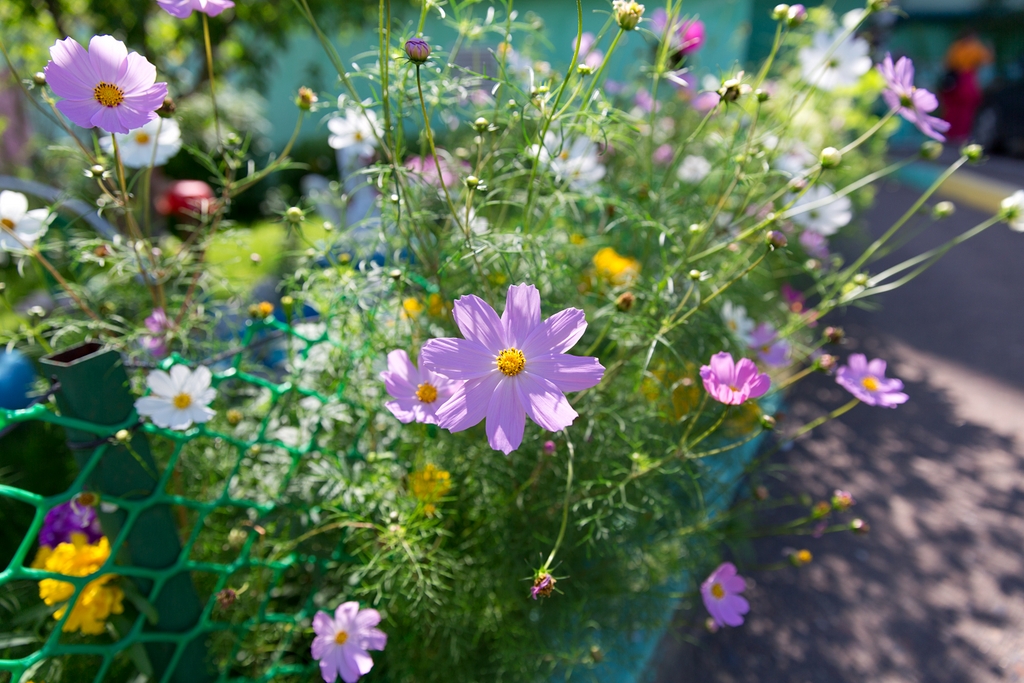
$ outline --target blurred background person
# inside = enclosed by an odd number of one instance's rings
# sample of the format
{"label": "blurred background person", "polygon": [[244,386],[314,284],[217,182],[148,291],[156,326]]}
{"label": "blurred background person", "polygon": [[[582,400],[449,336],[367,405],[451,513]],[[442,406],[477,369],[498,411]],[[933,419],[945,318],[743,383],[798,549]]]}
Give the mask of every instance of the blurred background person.
{"label": "blurred background person", "polygon": [[951,125],[947,135],[950,141],[957,142],[966,140],[972,131],[975,115],[982,101],[983,95],[978,79],[978,70],[993,61],[993,54],[981,41],[973,30],[967,30],[949,47],[945,60],[946,72],[939,95],[945,118]]}

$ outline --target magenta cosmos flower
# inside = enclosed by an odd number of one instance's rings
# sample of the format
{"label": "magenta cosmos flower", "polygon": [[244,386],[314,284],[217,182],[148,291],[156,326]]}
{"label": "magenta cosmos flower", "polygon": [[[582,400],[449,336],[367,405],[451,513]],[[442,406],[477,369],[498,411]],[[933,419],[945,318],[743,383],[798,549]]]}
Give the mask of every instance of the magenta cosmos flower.
{"label": "magenta cosmos flower", "polygon": [[57,42],[50,50],[51,60],[44,69],[46,80],[53,92],[63,99],[57,102],[56,107],[75,124],[84,128],[98,127],[110,133],[126,134],[157,118],[156,110],[161,107],[168,91],[166,83],[156,83],[156,68],[137,52],[128,53],[125,44],[108,35],[92,37],[87,51],[71,37]]}
{"label": "magenta cosmos flower", "polygon": [[701,593],[703,601],[715,624],[720,627],[728,625],[734,627],[742,625],[744,621],[743,615],[749,612],[750,607],[748,601],[740,595],[746,588],[745,580],[738,575],[736,567],[731,562],[725,562],[715,569],[701,585]]}
{"label": "magenta cosmos flower", "polygon": [[462,383],[449,380],[424,368],[419,369],[413,364],[404,350],[396,350],[388,353],[388,369],[380,374],[381,379],[385,382],[386,390],[395,400],[387,402],[385,406],[400,422],[407,423],[414,421],[422,423],[437,424],[436,411],[446,401]]}
{"label": "magenta cosmos flower", "polygon": [[751,398],[757,398],[765,394],[770,386],[770,379],[767,374],[759,373],[755,364],[750,359],[744,358],[735,363],[730,353],[722,351],[712,356],[709,365],[702,366],[700,373],[705,388],[714,399],[727,405],[739,405]]}
{"label": "magenta cosmos flower", "polygon": [[939,104],[935,95],[925,89],[914,86],[914,67],[912,61],[906,57],[901,57],[894,65],[891,54],[887,54],[885,60],[876,67],[888,84],[882,95],[890,108],[899,108],[899,113],[904,119],[913,124],[925,135],[939,141],[945,141],[944,133],[951,127],[945,120],[929,115]]}
{"label": "magenta cosmos flower", "polygon": [[774,327],[767,323],[762,322],[756,326],[750,336],[749,345],[758,355],[761,361],[766,365],[773,367],[780,367],[788,364],[789,344],[784,340],[779,338],[777,332]]}
{"label": "magenta cosmos flower", "polygon": [[[704,23],[698,19],[686,20],[677,19],[674,28],[674,34],[670,38],[671,49],[684,55],[689,55],[700,50],[706,40],[706,29]],[[667,14],[664,9],[659,8],[652,14],[652,31],[659,36],[664,34],[667,22]]]}
{"label": "magenta cosmos flower", "polygon": [[168,13],[177,18],[186,19],[194,10],[212,17],[218,15],[227,9],[234,7],[235,3],[231,0],[157,0],[157,4]]}
{"label": "magenta cosmos flower", "polygon": [[322,678],[327,683],[333,683],[339,675],[345,683],[354,683],[373,668],[373,661],[367,650],[384,650],[388,636],[376,627],[381,619],[379,612],[373,609],[360,609],[356,601],[342,603],[337,609],[333,619],[325,612],[317,612],[313,621],[313,627],[316,634],[311,649],[313,658],[319,662]]}
{"label": "magenta cosmos flower", "polygon": [[899,379],[885,377],[886,362],[880,358],[868,362],[864,354],[853,354],[849,357],[847,365],[840,367],[836,374],[836,381],[856,398],[869,405],[893,408],[909,399],[908,395],[902,392],[903,384]]}
{"label": "magenta cosmos flower", "polygon": [[486,431],[490,447],[508,454],[522,443],[526,416],[547,431],[558,431],[572,424],[577,414],[564,396],[565,392],[583,390],[598,385],[605,370],[596,358],[571,356],[565,353],[582,337],[587,325],[583,311],[573,308],[562,310],[541,323],[540,296],[535,286],[523,284],[509,287],[505,309],[500,319],[490,305],[474,295],[460,297],[454,304],[453,315],[464,338],[441,338],[427,341],[420,353],[420,365],[441,376],[465,382],[437,412],[438,425],[453,432],[468,429],[486,418]]}

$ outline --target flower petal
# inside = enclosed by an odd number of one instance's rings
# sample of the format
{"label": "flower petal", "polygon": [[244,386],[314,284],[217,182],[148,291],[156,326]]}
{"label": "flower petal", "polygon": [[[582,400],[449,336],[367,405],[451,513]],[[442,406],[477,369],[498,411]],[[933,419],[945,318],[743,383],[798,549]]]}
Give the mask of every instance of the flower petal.
{"label": "flower petal", "polygon": [[416,388],[421,382],[419,370],[414,366],[405,350],[397,349],[388,353],[387,360],[387,370],[380,373],[380,377],[386,384],[388,393],[396,398],[410,395],[415,393]]}
{"label": "flower petal", "polygon": [[63,99],[56,103],[57,109],[66,116],[73,123],[83,128],[90,128],[95,127],[91,120],[102,107],[94,99],[84,100],[77,100]]}
{"label": "flower petal", "polygon": [[359,671],[360,675],[367,675],[373,667],[373,661],[369,653],[364,650],[357,650],[352,653],[352,660]]}
{"label": "flower petal", "polygon": [[365,634],[364,647],[369,650],[384,650],[387,642],[387,634],[376,628],[370,628]]}
{"label": "flower petal", "polygon": [[522,441],[525,429],[525,410],[515,386],[516,379],[503,377],[491,395],[486,416],[486,431],[490,446],[507,454],[518,448]]}
{"label": "flower petal", "polygon": [[148,387],[152,393],[158,396],[169,398],[177,395],[179,386],[173,378],[166,372],[162,370],[154,370],[147,375],[146,382]]}
{"label": "flower petal", "polygon": [[174,385],[173,393],[167,395],[170,396],[175,396],[186,391],[186,386],[191,376],[191,372],[187,366],[183,365],[173,365],[170,370],[170,377]]}
{"label": "flower petal", "polygon": [[465,295],[455,301],[453,307],[453,315],[458,326],[464,337],[468,340],[476,341],[488,350],[496,352],[505,348],[504,329],[501,322],[493,308],[481,299],[473,295]]}
{"label": "flower petal", "polygon": [[157,73],[156,67],[140,54],[133,52],[127,55],[125,70],[117,85],[127,94],[135,94],[149,89],[154,85]]}
{"label": "flower petal", "polygon": [[87,52],[77,41],[70,37],[63,40],[58,40],[50,49],[51,60],[44,69],[47,83],[57,96],[68,99],[85,99],[93,97],[93,89],[99,81]]}
{"label": "flower petal", "polygon": [[[118,115],[118,110],[122,107],[112,107],[98,106],[89,122],[90,126],[98,127],[107,132],[124,134],[129,132],[132,126],[126,125]],[[67,102],[66,99],[61,102]]]}
{"label": "flower petal", "polygon": [[316,660],[322,660],[330,651],[334,644],[332,635],[318,635],[313,640],[311,648],[312,657]]}
{"label": "flower petal", "polygon": [[586,331],[587,326],[584,311],[573,308],[569,308],[555,314],[544,321],[533,330],[523,344],[522,350],[528,361],[532,357],[566,352],[574,346]]}
{"label": "flower petal", "polygon": [[313,624],[314,632],[319,635],[329,636],[333,637],[335,630],[334,622],[328,614],[322,611],[318,611],[314,617]]}
{"label": "flower petal", "polygon": [[344,647],[338,649],[339,655],[336,661],[341,678],[346,683],[356,683],[361,675],[356,661],[354,660],[352,648]]}
{"label": "flower petal", "polygon": [[384,406],[401,422],[405,424],[413,422],[417,416],[417,410],[422,404],[419,400],[414,397],[404,397],[384,403]]}
{"label": "flower petal", "polygon": [[478,379],[468,381],[457,390],[436,412],[439,426],[452,432],[462,431],[476,425],[486,417],[492,395],[502,375],[498,371]]}
{"label": "flower petal", "polygon": [[450,379],[467,380],[480,378],[497,370],[496,353],[475,340],[452,338],[437,338],[426,341],[420,352],[420,364],[429,371]]}
{"label": "flower petal", "polygon": [[557,432],[572,424],[578,414],[571,406],[561,391],[549,380],[527,373],[522,373],[513,380],[520,401],[526,412],[535,423],[548,431]]}
{"label": "flower petal", "polygon": [[0,217],[9,220],[15,224],[19,223],[28,211],[28,201],[26,196],[22,193],[4,190],[0,194]]}
{"label": "flower petal", "polygon": [[88,54],[94,72],[101,82],[115,84],[119,82],[127,67],[126,63],[128,52],[124,43],[109,35],[93,36],[89,43]]}
{"label": "flower petal", "polygon": [[574,356],[566,354],[551,354],[546,356],[530,358],[527,365],[527,372],[532,375],[542,377],[551,382],[562,392],[571,392],[584,390],[597,385],[603,377],[605,369],[600,363],[597,358]]}
{"label": "flower petal", "polygon": [[354,621],[359,609],[359,603],[355,601],[349,601],[339,605],[335,611],[335,624],[337,629],[349,632],[353,631]]}
{"label": "flower petal", "polygon": [[728,385],[736,382],[736,365],[731,355],[727,352],[722,351],[712,356],[709,363],[710,369],[718,382]]}
{"label": "flower petal", "polygon": [[521,349],[529,335],[540,322],[541,309],[539,292],[534,285],[521,284],[510,286],[507,295],[506,306],[501,317],[505,335],[505,342],[507,346]]}

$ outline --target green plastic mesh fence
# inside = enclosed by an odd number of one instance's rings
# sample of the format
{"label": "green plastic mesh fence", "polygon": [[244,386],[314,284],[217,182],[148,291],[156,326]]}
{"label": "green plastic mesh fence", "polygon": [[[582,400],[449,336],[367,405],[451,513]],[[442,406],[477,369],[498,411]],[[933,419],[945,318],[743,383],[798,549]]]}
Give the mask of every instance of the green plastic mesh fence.
{"label": "green plastic mesh fence", "polygon": [[[11,561],[0,575],[0,596],[20,583],[25,590],[48,578],[74,585],[68,605],[77,604],[89,583],[109,574],[125,594],[125,610],[101,635],[89,636],[62,631],[73,609],[51,615],[60,605],[47,610],[38,641],[28,637],[0,645],[0,681],[42,680],[43,666],[59,662],[71,680],[136,680],[136,670],[165,683],[178,680],[255,681],[308,680],[316,665],[308,658],[308,640],[303,633],[316,611],[314,599],[326,565],[347,560],[338,536],[311,544],[289,520],[285,493],[305,459],[317,449],[317,428],[304,443],[286,444],[267,430],[279,406],[290,400],[314,399],[326,405],[329,397],[286,381],[278,383],[248,366],[247,350],[269,334],[288,338],[303,359],[319,344],[332,344],[326,333],[307,339],[286,323],[270,318],[248,324],[240,347],[214,365],[214,386],[242,395],[256,391],[269,396],[269,404],[252,433],[243,438],[202,425],[180,433],[140,422],[133,408],[122,424],[103,425],[76,419],[43,402],[19,411],[0,410],[0,429],[20,422],[45,421],[94,439],[70,445],[79,452],[80,471],[73,485],[61,495],[46,497],[8,485],[0,485],[0,496],[35,507],[34,520]],[[48,510],[86,492],[100,494],[104,530],[110,538],[110,555],[98,570],[86,576],[70,576],[31,567],[36,540]],[[143,468],[146,464],[132,446],[147,437],[157,458],[156,484],[149,493],[114,496],[89,488],[103,462],[117,447],[125,448]],[[125,543],[141,520],[161,509],[171,510],[182,549],[167,566],[152,569],[132,563]],[[183,608],[174,601],[198,593],[197,612],[183,630],[159,630],[174,614],[159,614],[154,607],[168,591],[178,591],[167,612]],[[204,457],[212,453],[225,463],[216,476],[199,482],[182,463],[183,457]],[[264,535],[291,538],[288,553],[265,552]],[[351,452],[326,454],[322,457],[360,458],[354,447]],[[160,365],[164,369],[186,360],[174,355]],[[334,399],[343,401],[346,382],[342,377]],[[176,577],[190,577],[196,588],[182,587]]]}

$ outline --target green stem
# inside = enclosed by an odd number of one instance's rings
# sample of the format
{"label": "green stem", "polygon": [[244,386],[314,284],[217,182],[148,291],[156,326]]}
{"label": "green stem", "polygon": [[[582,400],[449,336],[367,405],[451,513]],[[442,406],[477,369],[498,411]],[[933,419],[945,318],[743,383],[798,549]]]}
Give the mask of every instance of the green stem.
{"label": "green stem", "polygon": [[453,220],[457,226],[463,230],[468,245],[472,242],[469,226],[461,224],[455,207],[443,177],[443,173],[435,145],[430,120],[428,116],[421,84],[420,65],[416,64],[416,82],[424,123],[424,131],[438,175],[438,180],[441,185],[444,194]]}
{"label": "green stem", "polygon": [[219,147],[221,139],[221,134],[219,120],[219,113],[216,98],[213,59],[212,47],[209,28],[208,14],[201,12],[204,36],[204,40],[208,70],[208,76],[210,84],[211,101],[214,119],[217,144]]}
{"label": "green stem", "polygon": [[567,432],[563,430],[566,439],[568,454],[566,487],[563,505],[562,516],[560,528],[556,541],[544,565],[540,571],[545,573],[549,571],[559,549],[564,539],[567,525],[573,479],[573,475],[574,447],[569,437]]}

